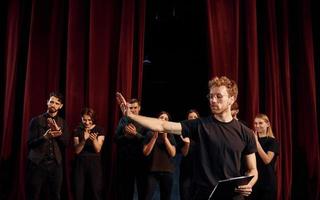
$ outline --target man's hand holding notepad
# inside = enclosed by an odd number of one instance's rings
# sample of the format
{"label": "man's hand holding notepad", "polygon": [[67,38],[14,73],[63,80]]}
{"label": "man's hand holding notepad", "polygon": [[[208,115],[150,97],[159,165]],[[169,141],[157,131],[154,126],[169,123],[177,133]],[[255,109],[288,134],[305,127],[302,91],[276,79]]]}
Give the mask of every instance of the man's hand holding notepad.
{"label": "man's hand holding notepad", "polygon": [[211,200],[225,199],[233,196],[236,195],[236,189],[240,186],[247,185],[251,180],[254,176],[241,176],[239,177],[235,177],[227,179],[221,180],[218,183],[214,188],[211,193],[208,199]]}

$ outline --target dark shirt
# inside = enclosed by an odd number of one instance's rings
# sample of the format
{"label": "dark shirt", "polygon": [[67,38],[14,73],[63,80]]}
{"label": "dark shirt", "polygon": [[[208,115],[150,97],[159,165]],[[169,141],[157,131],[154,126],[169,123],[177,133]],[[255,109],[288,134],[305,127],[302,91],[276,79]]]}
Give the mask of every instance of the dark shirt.
{"label": "dark shirt", "polygon": [[[158,137],[151,152],[148,156],[148,161],[149,171],[154,172],[169,172],[173,173],[174,169],[174,164],[173,157],[170,156],[168,152],[164,143],[164,141],[161,135],[161,133],[159,133]],[[148,144],[153,136],[153,132],[149,131],[146,136],[145,142],[143,143]],[[167,134],[167,136],[171,144],[175,146],[175,142],[174,138],[172,134]]]}
{"label": "dark shirt", "polygon": [[[52,117],[47,113],[44,113],[32,119],[29,125],[29,129],[28,146],[29,150],[28,159],[37,164],[44,160],[56,160],[60,164],[62,160],[62,152],[64,151],[64,147],[68,144],[69,138],[69,134],[67,130],[67,126],[65,120],[58,116]],[[48,118],[53,118],[61,129],[62,135],[58,137],[47,139],[43,136],[49,128],[47,121]]]}
{"label": "dark shirt", "polygon": [[[95,151],[92,140],[88,139],[87,139],[83,148],[79,154],[77,155],[80,156],[84,156],[91,155],[89,156],[95,155],[99,156],[99,154]],[[83,125],[82,124],[74,130],[74,137],[78,137],[80,142],[84,140],[84,132],[85,130]],[[97,133],[97,137],[102,136],[104,136],[104,131],[102,127],[96,125],[90,132],[93,133]]]}
{"label": "dark shirt", "polygon": [[[141,126],[130,119],[126,117],[122,117],[119,122],[118,126],[116,130],[115,138],[114,139],[117,144],[118,154],[119,158],[124,159],[130,161],[135,161],[143,159],[143,154],[142,149],[145,131],[145,129]],[[124,128],[127,124],[131,123],[135,126],[137,131],[137,135],[135,136],[127,136],[126,137]]]}
{"label": "dark shirt", "polygon": [[194,159],[195,166],[193,171],[194,181],[197,185],[206,188],[211,188],[216,185],[219,180],[233,177],[240,176],[241,159],[243,155],[248,155],[257,151],[254,135],[250,129],[236,120],[232,120],[231,122],[221,122],[217,120],[212,116],[209,117],[183,121],[181,122],[182,128],[182,133],[183,137],[189,137],[195,141],[194,152]]}
{"label": "dark shirt", "polygon": [[276,187],[275,165],[275,164],[279,151],[279,145],[275,138],[269,137],[261,137],[263,138],[258,138],[259,142],[266,153],[269,151],[274,152],[275,155],[269,164],[265,164],[262,160],[260,156],[256,153],[257,163],[257,167],[259,174],[259,178],[257,182],[257,186],[262,185],[260,186],[266,189],[272,188],[272,189]]}

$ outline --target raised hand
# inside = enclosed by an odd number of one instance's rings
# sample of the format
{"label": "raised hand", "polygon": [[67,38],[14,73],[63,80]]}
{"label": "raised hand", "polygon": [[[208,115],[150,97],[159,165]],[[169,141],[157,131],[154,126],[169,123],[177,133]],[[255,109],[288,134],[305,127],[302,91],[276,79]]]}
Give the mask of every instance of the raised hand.
{"label": "raised hand", "polygon": [[135,136],[137,133],[136,127],[131,123],[125,126],[125,133],[126,135]]}
{"label": "raised hand", "polygon": [[184,137],[181,135],[180,137],[183,142],[185,143],[189,143],[190,145],[190,138],[188,137]]}
{"label": "raised hand", "polygon": [[98,134],[96,133],[90,133],[89,139],[93,141],[97,140],[97,138]]}
{"label": "raised hand", "polygon": [[48,125],[52,131],[60,131],[61,130],[59,126],[57,124],[55,120],[51,118],[47,118],[47,121]]}
{"label": "raised hand", "polygon": [[117,92],[116,94],[116,98],[122,112],[124,116],[128,116],[128,115],[132,114],[125,99],[121,93]]}

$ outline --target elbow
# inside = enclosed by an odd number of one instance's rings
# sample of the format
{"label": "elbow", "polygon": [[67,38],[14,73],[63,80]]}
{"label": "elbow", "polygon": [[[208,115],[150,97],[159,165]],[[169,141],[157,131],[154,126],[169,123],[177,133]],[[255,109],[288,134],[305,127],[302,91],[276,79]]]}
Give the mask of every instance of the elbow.
{"label": "elbow", "polygon": [[265,165],[266,165],[270,164],[271,160],[272,159],[266,159],[264,160],[263,161]]}
{"label": "elbow", "polygon": [[175,149],[171,151],[170,155],[171,157],[175,157],[176,154],[176,150]]}

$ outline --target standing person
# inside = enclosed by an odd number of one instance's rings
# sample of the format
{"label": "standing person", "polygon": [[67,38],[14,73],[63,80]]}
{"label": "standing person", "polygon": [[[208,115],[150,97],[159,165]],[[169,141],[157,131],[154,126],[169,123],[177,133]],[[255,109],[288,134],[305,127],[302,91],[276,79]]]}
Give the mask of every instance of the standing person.
{"label": "standing person", "polygon": [[[188,137],[183,138],[180,134],[180,138],[178,145],[183,157],[182,157],[180,165],[179,187],[180,191],[180,199],[183,200],[187,200],[191,199],[191,193],[192,189],[191,186],[192,182],[193,156],[193,151],[194,141],[190,140],[190,138]],[[193,109],[190,109],[187,113],[187,120],[193,120],[199,118],[200,116],[197,110]]]}
{"label": "standing person", "polygon": [[[117,173],[117,196],[119,200],[132,200],[134,197],[134,192],[135,184],[137,187],[138,199],[142,199],[145,194],[145,187],[146,182],[145,169],[145,159],[142,152],[144,136],[145,129],[140,125],[135,122],[129,118],[125,116],[120,119],[115,135],[115,141],[117,145],[118,156],[117,157],[118,162]],[[139,99],[130,99],[128,106],[130,112],[136,115],[139,115],[141,109],[141,105]]]}
{"label": "standing person", "polygon": [[95,111],[90,108],[84,108],[81,113],[81,124],[75,129],[74,134],[74,146],[76,155],[74,173],[74,183],[75,189],[74,196],[76,200],[89,199],[99,200],[102,199],[102,173],[100,153],[105,137],[103,128],[97,125],[96,124],[96,118]]}
{"label": "standing person", "polygon": [[[29,200],[38,199],[46,199],[59,200],[63,177],[63,162],[62,160],[65,147],[68,143],[69,135],[67,128],[66,122],[60,117],[58,115],[59,110],[63,107],[63,97],[60,93],[51,92],[47,104],[47,112],[33,118],[32,119],[29,125],[29,132],[28,141],[27,141],[29,150],[28,154],[26,179],[27,181],[27,196]],[[40,197],[42,192],[41,192],[43,188],[48,189],[47,196],[46,198]]]}
{"label": "standing person", "polygon": [[275,165],[279,150],[279,145],[274,136],[269,118],[264,114],[259,114],[255,117],[254,121],[255,139],[256,137],[257,148],[258,152],[256,153],[257,159],[257,166],[259,173],[259,178],[256,185],[254,186],[253,191],[252,199],[263,200],[274,200],[277,198]]}
{"label": "standing person", "polygon": [[[150,131],[146,136],[145,143],[143,149],[143,154],[148,157],[148,171],[146,196],[146,200],[152,200],[158,183],[160,190],[160,200],[170,200],[171,198],[173,183],[173,178],[174,164],[172,158],[176,155],[175,141],[173,135],[165,132],[154,132]],[[159,113],[158,118],[162,121],[169,121],[170,116],[168,112],[163,111]]]}
{"label": "standing person", "polygon": [[195,166],[193,172],[193,180],[192,199],[205,199],[207,200],[212,190],[219,180],[234,177],[240,176],[241,158],[245,157],[247,168],[246,174],[255,176],[247,185],[242,185],[234,190],[240,195],[223,198],[226,199],[243,198],[241,195],[247,196],[251,194],[253,186],[257,180],[258,174],[256,167],[256,157],[255,159],[256,145],[254,136],[251,130],[242,124],[232,118],[231,111],[231,105],[236,101],[238,93],[238,88],[235,82],[223,76],[224,77],[216,77],[209,81],[209,92],[208,97],[212,114],[208,117],[203,117],[193,120],[187,120],[179,123],[175,122],[165,121],[153,118],[133,114],[130,110],[123,96],[117,92],[117,100],[124,115],[145,127],[157,132],[166,132],[181,135],[184,137],[189,137],[196,142],[195,157]]}

